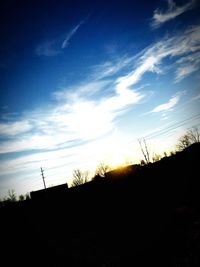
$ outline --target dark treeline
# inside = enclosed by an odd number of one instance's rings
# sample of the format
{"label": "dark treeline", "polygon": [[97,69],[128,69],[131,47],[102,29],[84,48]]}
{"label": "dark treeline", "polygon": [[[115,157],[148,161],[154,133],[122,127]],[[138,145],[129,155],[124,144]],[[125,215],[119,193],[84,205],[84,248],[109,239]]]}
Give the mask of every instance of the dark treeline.
{"label": "dark treeline", "polygon": [[199,166],[200,143],[196,143],[182,151],[159,161],[142,166],[131,166],[107,173],[106,177],[99,179],[95,179],[82,185],[66,189],[62,194],[58,192],[52,197],[35,198],[1,207],[1,261],[6,262],[5,266],[91,266],[108,267],[140,266],[185,267],[200,266],[200,189]]}

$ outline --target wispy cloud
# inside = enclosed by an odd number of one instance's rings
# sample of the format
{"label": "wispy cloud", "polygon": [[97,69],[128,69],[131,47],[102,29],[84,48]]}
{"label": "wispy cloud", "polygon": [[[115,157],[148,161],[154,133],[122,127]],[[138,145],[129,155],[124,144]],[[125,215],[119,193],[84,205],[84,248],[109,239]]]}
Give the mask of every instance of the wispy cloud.
{"label": "wispy cloud", "polygon": [[32,129],[32,126],[30,122],[26,120],[21,120],[23,121],[10,122],[4,123],[0,123],[0,136],[4,136],[8,137],[11,136],[15,136],[19,134],[21,134],[28,131]]}
{"label": "wispy cloud", "polygon": [[134,56],[126,56],[122,57],[110,60],[94,66],[92,67],[92,71],[91,78],[99,80],[110,77],[116,74],[124,69],[131,66],[130,65],[130,64],[134,65],[134,60],[137,58]]}
{"label": "wispy cloud", "polygon": [[[145,68],[158,73],[163,70],[161,68],[162,60],[168,57],[173,58],[178,58],[177,62],[173,65],[176,69],[177,67],[175,80],[176,82],[181,81],[181,79],[195,71],[199,63],[199,58],[200,46],[200,25],[196,25],[190,27],[183,32],[177,35],[177,36],[165,38],[153,45],[146,49],[140,59],[143,64],[141,66],[137,71],[132,74],[132,79],[139,77],[142,72],[143,72]],[[180,72],[184,68],[188,68],[192,65],[196,67],[192,69],[186,73]]]}
{"label": "wispy cloud", "polygon": [[[101,137],[113,130],[115,126],[114,121],[127,106],[133,104],[137,103],[145,96],[141,93],[132,91],[128,89],[113,94],[115,95],[108,97],[103,97],[99,100],[89,99],[82,93],[86,90],[86,85],[78,87],[79,91],[75,93],[70,93],[68,90],[55,93],[58,102],[55,106],[44,108],[41,110],[36,110],[26,115],[29,119],[34,127],[34,132],[28,133],[28,129],[22,127],[17,131],[22,132],[24,129],[24,135],[19,138],[2,142],[0,149],[0,153],[23,151],[35,149],[55,149],[60,146],[65,146],[73,139],[85,141],[93,140]],[[104,87],[106,83],[99,82],[99,85],[96,81],[93,85],[95,91],[95,86],[99,87],[98,90]],[[13,129],[15,125],[10,123],[7,127],[7,135],[10,125]],[[18,126],[19,122],[15,122]],[[38,117],[41,119],[38,121]]]}
{"label": "wispy cloud", "polygon": [[70,39],[74,36],[82,24],[84,24],[88,18],[88,15],[86,18],[82,20],[68,32],[61,46],[62,49],[66,48],[69,44]]}
{"label": "wispy cloud", "polygon": [[60,49],[56,46],[56,42],[55,40],[53,41],[46,41],[37,46],[35,52],[37,56],[41,56],[52,57],[58,55],[60,53]]}
{"label": "wispy cloud", "polygon": [[199,100],[200,98],[200,94],[199,94],[195,96],[191,99],[192,101]]}
{"label": "wispy cloud", "polygon": [[151,112],[156,112],[171,111],[178,103],[182,94],[180,93],[179,93],[174,96],[166,103],[161,104],[154,108]]}
{"label": "wispy cloud", "polygon": [[175,2],[176,1],[170,0],[167,1],[168,5],[168,6],[167,10],[163,11],[162,11],[158,9],[154,10],[153,21],[151,25],[153,28],[157,28],[166,22],[173,19],[187,11],[193,8],[194,8],[196,0],[192,0],[188,2],[181,6],[177,6]]}
{"label": "wispy cloud", "polygon": [[112,84],[112,81],[110,80],[100,80],[92,79],[90,80],[82,83],[75,86],[67,87],[69,88],[64,88],[58,91],[56,91],[53,93],[53,97],[58,101],[62,102],[69,101],[74,102],[78,99],[83,99],[88,98],[86,99],[91,99],[95,98],[100,92],[102,96],[103,95],[103,91],[108,89]]}
{"label": "wispy cloud", "polygon": [[178,82],[180,81],[191,74],[192,73],[198,70],[200,65],[200,51],[193,53],[184,57],[180,59],[176,62],[178,66],[177,70],[176,71],[176,77],[175,81]]}
{"label": "wispy cloud", "polygon": [[35,50],[35,54],[38,56],[52,57],[56,56],[62,52],[62,49],[66,48],[69,44],[70,39],[74,36],[80,27],[81,25],[85,23],[89,16],[88,16],[82,20],[69,31],[66,36],[64,40],[65,41],[61,41],[62,38],[59,36],[56,38],[52,40],[47,40],[38,45]]}
{"label": "wispy cloud", "polygon": [[199,67],[195,64],[188,64],[188,65],[178,68],[176,72],[176,82],[179,82],[180,81],[191,74],[192,73],[198,70]]}

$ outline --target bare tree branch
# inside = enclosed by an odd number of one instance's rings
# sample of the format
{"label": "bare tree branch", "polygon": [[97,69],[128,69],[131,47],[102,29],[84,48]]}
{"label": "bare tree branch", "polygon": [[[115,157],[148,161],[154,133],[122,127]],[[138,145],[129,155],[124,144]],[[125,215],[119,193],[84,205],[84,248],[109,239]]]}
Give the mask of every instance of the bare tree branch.
{"label": "bare tree branch", "polygon": [[85,171],[87,172],[81,172],[80,169],[77,169],[73,171],[73,177],[72,184],[70,185],[75,186],[77,186],[85,183],[89,181],[88,180],[89,172]]}
{"label": "bare tree branch", "polygon": [[102,162],[103,163],[100,163],[97,167],[96,171],[95,172],[95,176],[99,176],[98,175],[102,177],[105,177],[105,174],[109,171],[111,170],[110,166]]}
{"label": "bare tree branch", "polygon": [[177,150],[180,151],[184,150],[186,148],[191,145],[191,144],[200,142],[200,133],[197,127],[192,127],[194,128],[189,129],[184,135],[180,137],[176,146]]}

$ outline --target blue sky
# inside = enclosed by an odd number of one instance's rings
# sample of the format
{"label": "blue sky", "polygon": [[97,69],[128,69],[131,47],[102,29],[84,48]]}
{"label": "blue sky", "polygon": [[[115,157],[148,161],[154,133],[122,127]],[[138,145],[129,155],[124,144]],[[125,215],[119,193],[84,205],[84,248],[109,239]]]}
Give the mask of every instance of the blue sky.
{"label": "blue sky", "polygon": [[151,155],[174,149],[178,137],[192,126],[199,126],[200,76],[199,70],[200,62],[200,17],[198,16],[200,8],[198,1],[164,1],[24,1],[11,1],[0,2],[0,32],[1,36],[0,53],[0,197],[6,196],[8,189],[14,189],[19,194],[43,188],[40,172],[41,165],[45,169],[46,182],[48,186],[66,182],[70,184],[73,170],[79,168],[83,171],[89,170],[92,177],[96,166],[102,161],[114,166],[127,162],[139,162],[142,156],[137,139],[145,136]]}

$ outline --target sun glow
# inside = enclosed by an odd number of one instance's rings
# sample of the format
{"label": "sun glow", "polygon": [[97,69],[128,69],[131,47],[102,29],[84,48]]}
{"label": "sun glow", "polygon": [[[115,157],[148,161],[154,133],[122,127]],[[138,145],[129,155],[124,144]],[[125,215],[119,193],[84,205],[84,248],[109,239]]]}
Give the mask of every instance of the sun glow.
{"label": "sun glow", "polygon": [[133,160],[130,154],[130,148],[129,148],[122,142],[125,140],[121,140],[117,135],[114,135],[111,139],[112,141],[108,143],[108,145],[105,162],[112,168],[118,168],[127,165]]}

